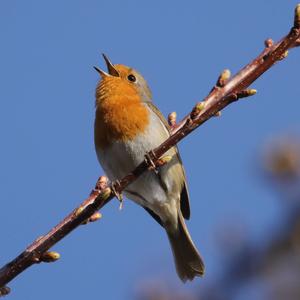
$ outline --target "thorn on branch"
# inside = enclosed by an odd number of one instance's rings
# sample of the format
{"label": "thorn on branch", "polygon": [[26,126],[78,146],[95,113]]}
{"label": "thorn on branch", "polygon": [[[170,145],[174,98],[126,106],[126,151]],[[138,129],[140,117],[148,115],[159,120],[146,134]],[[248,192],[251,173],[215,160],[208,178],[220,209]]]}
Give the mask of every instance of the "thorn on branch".
{"label": "thorn on branch", "polygon": [[174,127],[176,125],[177,113],[175,112],[171,112],[168,116],[168,124],[172,127]]}
{"label": "thorn on branch", "polygon": [[294,25],[294,27],[300,29],[300,3],[296,6],[295,10]]}
{"label": "thorn on branch", "polygon": [[0,288],[0,297],[2,297],[6,296],[10,293],[11,289],[9,287],[5,286],[1,287]]}
{"label": "thorn on branch", "polygon": [[213,116],[215,117],[219,117],[223,114],[221,113],[223,112],[219,111]]}
{"label": "thorn on branch", "polygon": [[58,252],[52,251],[48,251],[50,252],[44,252],[46,253],[42,254],[39,260],[40,262],[44,262],[49,263],[57,261],[60,257],[60,254]]}

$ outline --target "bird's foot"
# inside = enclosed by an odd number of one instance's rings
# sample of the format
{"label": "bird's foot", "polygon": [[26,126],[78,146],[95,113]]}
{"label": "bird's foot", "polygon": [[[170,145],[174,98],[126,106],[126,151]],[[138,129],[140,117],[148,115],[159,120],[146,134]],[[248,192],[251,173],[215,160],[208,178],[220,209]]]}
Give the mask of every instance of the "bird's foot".
{"label": "bird's foot", "polygon": [[163,166],[172,160],[173,157],[169,155],[166,155],[158,159],[157,163],[158,167],[162,167]]}
{"label": "bird's foot", "polygon": [[159,168],[163,166],[172,160],[172,156],[168,155],[166,155],[158,159],[156,157],[152,150],[145,155],[145,162],[147,163],[148,167],[149,170],[154,171],[157,175],[159,171]]}
{"label": "bird's foot", "polygon": [[149,152],[145,154],[145,161],[148,166],[148,169],[155,172],[157,174],[158,174],[158,170],[156,165],[154,161],[158,160],[157,159],[153,151],[152,150],[150,151]]}
{"label": "bird's foot", "polygon": [[111,189],[114,194],[119,201],[120,203],[119,209],[120,211],[123,207],[123,194],[120,192],[119,191],[120,184],[119,180],[118,180],[111,182]]}

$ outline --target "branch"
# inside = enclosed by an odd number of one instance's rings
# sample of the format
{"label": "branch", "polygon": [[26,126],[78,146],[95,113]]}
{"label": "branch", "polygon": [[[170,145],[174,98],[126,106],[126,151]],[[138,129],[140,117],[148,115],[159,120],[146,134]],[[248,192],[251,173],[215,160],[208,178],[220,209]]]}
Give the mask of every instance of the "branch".
{"label": "branch", "polygon": [[133,171],[123,178],[112,185],[107,186],[106,178],[102,176],[98,181],[95,188],[90,195],[80,206],[75,209],[63,220],[45,235],[37,239],[18,256],[0,269],[0,296],[5,295],[9,293],[9,289],[5,285],[29,267],[40,262],[52,262],[59,258],[59,254],[55,252],[46,252],[53,246],[81,224],[99,219],[101,216],[97,211],[118,195],[130,184],[140,176],[143,172],[157,168],[168,161],[167,157],[162,157],[162,155],[194,130],[212,117],[220,114],[220,111],[230,104],[244,97],[252,96],[257,92],[251,89],[247,90],[246,88],[277,62],[281,60],[287,56],[287,51],[292,48],[300,45],[300,4],[298,4],[295,10],[295,16],[294,25],[287,36],[275,44],[269,39],[265,41],[265,48],[261,54],[237,73],[231,80],[229,70],[223,71],[208,96],[201,102],[197,103],[192,110],[180,123],[176,124],[176,113],[169,117],[169,122],[171,125],[171,134],[169,138],[158,147],[146,154],[145,160],[138,165]]}

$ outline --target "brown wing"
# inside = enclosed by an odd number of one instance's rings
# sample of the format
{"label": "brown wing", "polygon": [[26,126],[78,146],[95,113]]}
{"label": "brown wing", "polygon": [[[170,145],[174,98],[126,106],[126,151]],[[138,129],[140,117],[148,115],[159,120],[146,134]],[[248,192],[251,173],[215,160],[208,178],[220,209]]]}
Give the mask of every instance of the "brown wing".
{"label": "brown wing", "polygon": [[[180,205],[181,211],[184,218],[188,220],[190,217],[190,209],[189,198],[189,194],[187,186],[185,171],[182,162],[177,146],[173,147],[175,148],[176,154],[181,166],[183,174],[184,182],[183,187],[181,192]],[[151,102],[145,102],[148,106],[159,118],[168,131],[170,132],[170,127],[167,121],[155,105]]]}

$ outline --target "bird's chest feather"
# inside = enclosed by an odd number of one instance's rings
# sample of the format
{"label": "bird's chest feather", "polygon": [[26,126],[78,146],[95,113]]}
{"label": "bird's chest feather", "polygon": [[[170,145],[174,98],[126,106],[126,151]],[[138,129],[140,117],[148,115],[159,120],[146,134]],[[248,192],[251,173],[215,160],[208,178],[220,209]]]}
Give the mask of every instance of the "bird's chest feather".
{"label": "bird's chest feather", "polygon": [[125,175],[140,163],[142,162],[146,153],[159,145],[168,137],[169,133],[154,113],[151,113],[146,107],[148,116],[148,122],[143,131],[141,131],[131,138],[127,134],[126,138],[113,139],[106,148],[96,143],[96,150],[98,158],[105,171],[110,178],[111,179],[116,179]]}
{"label": "bird's chest feather", "polygon": [[141,103],[138,97],[130,96],[122,96],[122,99],[118,96],[113,96],[107,100],[103,100],[96,110],[95,129],[95,142],[96,148],[106,148],[116,142],[125,142],[134,140],[139,135],[145,132],[146,129],[149,124],[149,112],[143,103]]}

